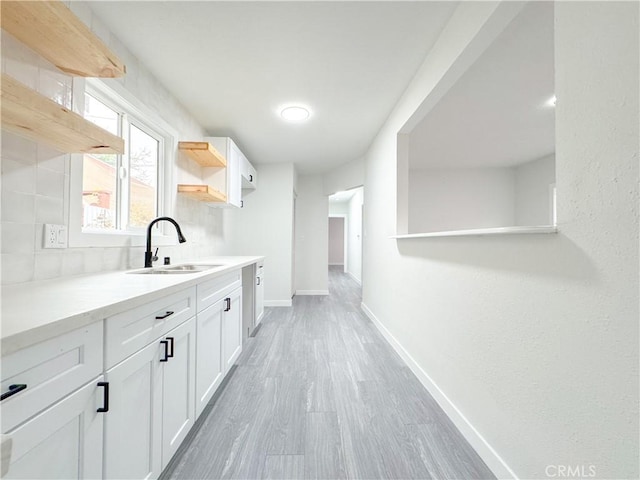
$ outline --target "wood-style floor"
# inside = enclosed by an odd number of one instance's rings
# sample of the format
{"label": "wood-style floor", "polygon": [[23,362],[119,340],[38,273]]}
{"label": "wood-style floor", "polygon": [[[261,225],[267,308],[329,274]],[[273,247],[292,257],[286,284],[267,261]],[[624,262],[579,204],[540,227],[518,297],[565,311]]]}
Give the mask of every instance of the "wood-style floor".
{"label": "wood-style floor", "polygon": [[457,430],[440,408],[360,309],[360,289],[348,275],[332,267],[330,271],[329,296],[295,296],[292,308],[268,308],[259,332],[246,343],[235,372],[188,445],[168,468],[163,477],[182,480],[193,479],[484,479],[495,477]]}

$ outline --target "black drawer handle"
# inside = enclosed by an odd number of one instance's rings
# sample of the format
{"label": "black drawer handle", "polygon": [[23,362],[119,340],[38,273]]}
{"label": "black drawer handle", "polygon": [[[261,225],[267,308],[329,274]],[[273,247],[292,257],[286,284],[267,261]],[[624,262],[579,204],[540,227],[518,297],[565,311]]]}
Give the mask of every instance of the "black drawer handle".
{"label": "black drawer handle", "polygon": [[159,319],[164,319],[174,314],[174,312],[172,311],[166,311],[166,314],[162,316],[157,316],[154,318]]}
{"label": "black drawer handle", "polygon": [[231,299],[229,298],[225,298],[226,306],[224,310],[226,312],[230,311],[231,309]]}
{"label": "black drawer handle", "polygon": [[169,341],[167,340],[163,340],[159,343],[164,345],[164,358],[162,358],[161,357],[160,362],[167,362],[170,357],[169,356]]}
{"label": "black drawer handle", "polygon": [[103,393],[103,407],[97,409],[96,411],[99,413],[105,413],[109,411],[109,382],[98,382],[97,385],[98,387],[102,387],[104,388]]}
{"label": "black drawer handle", "polygon": [[250,173],[249,178],[249,182],[253,182],[253,177]]}
{"label": "black drawer handle", "polygon": [[169,342],[169,350],[171,352],[167,354],[167,358],[171,358],[174,357],[174,337],[166,337],[166,341],[167,339]]}
{"label": "black drawer handle", "polygon": [[0,400],[1,401],[2,401],[26,389],[28,385],[24,384],[13,384],[8,387],[10,389],[9,390],[1,395]]}
{"label": "black drawer handle", "polygon": [[261,285],[261,277],[257,277],[257,285]]}

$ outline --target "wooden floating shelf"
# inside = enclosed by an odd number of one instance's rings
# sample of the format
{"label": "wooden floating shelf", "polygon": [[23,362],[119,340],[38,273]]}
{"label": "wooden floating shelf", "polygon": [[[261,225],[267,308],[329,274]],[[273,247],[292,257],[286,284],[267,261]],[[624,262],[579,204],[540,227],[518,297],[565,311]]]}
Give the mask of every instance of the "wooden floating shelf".
{"label": "wooden floating shelf", "polygon": [[1,27],[64,72],[75,76],[113,78],[125,76],[126,68],[123,62],[61,1],[8,1],[4,0],[0,2],[1,14]]}
{"label": "wooden floating shelf", "polygon": [[226,159],[208,142],[179,142],[179,150],[182,151],[195,161],[200,165],[206,167],[226,167]]}
{"label": "wooden floating shelf", "polygon": [[227,200],[227,196],[218,190],[207,185],[190,185],[178,184],[178,192],[187,196],[203,202],[225,203]]}
{"label": "wooden floating shelf", "polygon": [[29,88],[7,75],[3,73],[1,88],[1,118],[2,128],[33,140],[43,142],[62,152],[71,153],[93,153],[120,154],[124,153],[124,140],[90,122],[78,114],[73,112]]}

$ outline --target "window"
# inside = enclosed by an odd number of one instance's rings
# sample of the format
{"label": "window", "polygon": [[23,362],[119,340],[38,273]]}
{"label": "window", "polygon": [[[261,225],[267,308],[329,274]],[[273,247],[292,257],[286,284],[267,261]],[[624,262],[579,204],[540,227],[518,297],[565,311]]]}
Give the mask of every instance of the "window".
{"label": "window", "polygon": [[[114,83],[109,84],[95,79],[81,79],[78,87],[74,82],[74,102],[87,120],[124,139],[125,150],[122,155],[110,154],[81,154],[72,156],[69,196],[67,200],[69,207],[69,246],[130,246],[143,244],[146,225],[156,217],[168,214],[174,198],[171,186],[173,158],[175,151],[177,133],[146,106],[133,97],[121,85]],[[160,244],[164,244],[161,225],[158,229]]]}
{"label": "window", "polygon": [[89,93],[85,93],[85,118],[107,130],[125,139],[125,155],[103,154],[85,154],[83,159],[82,202],[82,229],[86,231],[95,230],[104,232],[113,231],[133,231],[144,227],[159,214],[159,169],[162,163],[163,140],[162,136],[128,113],[112,104],[108,105]]}

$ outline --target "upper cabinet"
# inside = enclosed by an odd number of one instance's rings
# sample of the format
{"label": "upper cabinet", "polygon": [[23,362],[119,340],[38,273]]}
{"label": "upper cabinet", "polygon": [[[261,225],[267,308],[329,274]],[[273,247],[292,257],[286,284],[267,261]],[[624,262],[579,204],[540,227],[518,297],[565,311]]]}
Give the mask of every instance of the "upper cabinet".
{"label": "upper cabinet", "polygon": [[67,74],[76,76],[113,78],[125,75],[126,68],[122,61],[77,17],[69,9],[65,4],[59,1],[0,1],[1,10],[2,28]]}
{"label": "upper cabinet", "polygon": [[[122,61],[75,16],[64,3],[57,1],[1,1],[1,27],[68,75],[90,77],[119,77],[125,75],[126,69]],[[62,152],[69,153],[124,153],[124,139],[111,134],[74,112],[17,81],[10,76],[3,74],[1,90],[1,118],[2,128],[35,141],[43,142]]]}
{"label": "upper cabinet", "polygon": [[257,182],[257,178],[255,170],[246,157],[231,138],[227,137],[209,137],[204,140],[209,141],[215,149],[223,153],[227,160],[227,167],[224,173],[224,177],[218,173],[214,172],[206,172],[205,174],[211,185],[216,187],[224,181],[225,191],[227,195],[227,203],[223,206],[232,206],[242,208],[243,204],[242,198],[246,188],[254,189]]}
{"label": "upper cabinet", "polygon": [[255,168],[251,164],[243,154],[241,161],[241,184],[243,192],[243,195],[257,188],[257,176]]}

